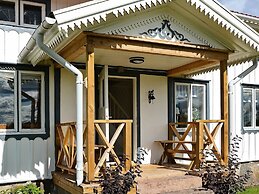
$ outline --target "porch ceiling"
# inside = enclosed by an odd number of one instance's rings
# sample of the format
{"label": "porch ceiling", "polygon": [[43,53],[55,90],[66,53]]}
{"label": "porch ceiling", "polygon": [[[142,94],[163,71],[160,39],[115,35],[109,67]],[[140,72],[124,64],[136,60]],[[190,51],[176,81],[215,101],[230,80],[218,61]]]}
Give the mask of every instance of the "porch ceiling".
{"label": "porch ceiling", "polygon": [[[137,68],[142,68],[162,70],[168,70],[168,76],[183,76],[207,69],[214,68],[220,61],[228,59],[229,50],[214,49],[207,46],[187,43],[181,43],[157,40],[147,38],[133,37],[118,35],[111,35],[88,32],[82,33],[59,52],[59,54],[71,62],[86,63],[86,51],[95,53],[94,59],[96,64]],[[139,57],[144,57],[144,63],[140,64],[133,64],[129,62],[129,58],[134,56]]]}
{"label": "porch ceiling", "polygon": [[[115,50],[99,49],[95,49],[95,63],[98,64],[114,66],[119,66],[135,68],[144,68],[148,69],[165,70],[170,70],[198,60],[196,59],[181,57],[169,56],[150,54],[135,52],[123,51]],[[144,63],[140,64],[136,64],[130,63],[129,58],[132,57],[144,57]],[[82,54],[74,60],[74,62],[83,63],[85,63],[85,54]]]}

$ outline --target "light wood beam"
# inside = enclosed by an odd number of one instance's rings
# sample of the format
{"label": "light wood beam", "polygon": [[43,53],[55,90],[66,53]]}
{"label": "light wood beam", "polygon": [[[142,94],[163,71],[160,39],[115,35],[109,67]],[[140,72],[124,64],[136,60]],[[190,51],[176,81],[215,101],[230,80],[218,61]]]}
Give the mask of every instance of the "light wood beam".
{"label": "light wood beam", "polygon": [[95,151],[94,153],[95,145],[95,131],[94,127],[95,113],[95,103],[94,98],[95,100],[95,95],[94,70],[94,49],[90,47],[90,49],[88,46],[86,60],[87,66],[86,64],[87,80],[87,142],[86,149],[87,153],[86,154],[87,158],[88,176],[88,181],[93,181],[95,177],[94,178],[95,160]]}
{"label": "light wood beam", "polygon": [[221,119],[225,120],[224,121],[224,124],[221,131],[221,152],[222,158],[225,164],[229,163],[228,162],[228,139],[229,134],[228,131],[228,82],[227,65],[227,61],[225,60],[221,61],[220,62],[220,78],[221,96]]}
{"label": "light wood beam", "polygon": [[205,46],[191,44],[177,43],[168,42],[155,40],[152,39],[132,37],[115,35],[108,35],[92,33],[86,32],[87,39],[91,41],[95,49],[96,48],[104,49],[119,50],[133,52],[145,53],[149,54],[183,57],[198,59],[223,60],[228,58],[228,51],[225,50],[215,49]]}
{"label": "light wood beam", "polygon": [[70,62],[74,60],[81,55],[85,54],[85,46],[84,48],[85,42],[85,34],[83,33],[81,33],[75,38],[67,45],[60,51],[58,52],[59,54],[60,55],[68,61]]}
{"label": "light wood beam", "polygon": [[178,77],[186,75],[210,68],[212,68],[218,65],[219,63],[219,61],[203,60],[199,60],[194,62],[193,62],[180,67],[175,68],[168,71],[167,74],[170,77]]}

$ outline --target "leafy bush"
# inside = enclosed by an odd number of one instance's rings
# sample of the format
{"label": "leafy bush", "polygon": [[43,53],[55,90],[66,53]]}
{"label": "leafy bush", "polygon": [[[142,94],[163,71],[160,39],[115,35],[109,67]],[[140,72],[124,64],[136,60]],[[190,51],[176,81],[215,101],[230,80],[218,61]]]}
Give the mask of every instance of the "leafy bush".
{"label": "leafy bush", "polygon": [[32,183],[28,183],[28,184],[20,186],[16,186],[13,188],[5,190],[0,192],[0,194],[43,194],[44,192],[43,190],[38,187],[34,184]]}
{"label": "leafy bush", "polygon": [[[143,150],[142,150],[141,154],[138,154],[137,159],[137,161],[133,161],[131,167],[129,171],[125,172],[123,170],[125,166],[125,162],[129,159],[125,157],[121,159],[121,163],[119,166],[117,163],[113,166],[106,167],[102,172],[101,181],[100,179],[103,194],[127,194],[130,190],[136,186],[137,186],[137,183],[136,178],[141,176],[142,171],[140,166],[140,162],[143,158],[147,151]],[[96,193],[98,193],[97,190]]]}
{"label": "leafy bush", "polygon": [[232,143],[230,145],[230,151],[228,159],[228,165],[223,165],[218,161],[215,163],[211,163],[207,162],[206,158],[212,157],[215,162],[216,158],[211,150],[204,150],[204,158],[201,164],[200,168],[202,180],[202,187],[213,190],[217,194],[235,194],[239,191],[244,191],[246,187],[244,187],[251,175],[251,171],[246,171],[244,175],[239,175],[240,160],[237,154],[238,152],[240,142],[242,138],[237,136],[232,139]]}

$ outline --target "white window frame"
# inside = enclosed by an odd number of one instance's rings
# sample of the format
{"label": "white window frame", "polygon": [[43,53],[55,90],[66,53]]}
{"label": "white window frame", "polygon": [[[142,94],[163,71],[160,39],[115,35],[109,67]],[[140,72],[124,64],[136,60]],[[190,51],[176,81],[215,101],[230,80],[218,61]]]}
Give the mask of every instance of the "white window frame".
{"label": "white window frame", "polygon": [[[256,91],[259,91],[259,86],[257,87],[251,87],[243,86],[242,89],[242,102],[241,100],[242,104],[242,126],[245,131],[251,131],[255,130],[257,131],[259,130],[259,126],[256,126]],[[246,89],[248,89],[252,91],[252,122],[251,120],[252,124],[253,125],[246,127],[244,126],[244,122],[243,109],[243,91]]]}
{"label": "white window frame", "polygon": [[18,6],[18,0],[4,0],[2,1],[9,2],[14,2],[15,4],[15,11],[14,9],[15,13],[15,22],[6,21],[0,20],[0,24],[5,24],[18,25],[19,17],[18,9],[19,11]]}
{"label": "white window frame", "polygon": [[24,23],[24,5],[29,5],[41,7],[41,11],[42,21],[43,21],[46,15],[46,5],[42,3],[39,3],[27,1],[21,1],[20,4],[20,25],[26,26],[29,27],[36,27],[39,25],[33,25]]}
{"label": "white window frame", "polygon": [[[189,83],[185,83],[175,82],[175,86],[174,91],[175,92],[174,99],[175,97],[174,102],[175,100],[174,107],[176,112],[177,106],[176,108],[176,90],[177,86],[181,86],[180,85],[184,86],[188,86],[188,92],[189,96],[188,101],[188,122],[190,122],[193,120],[192,116],[193,118],[192,111],[192,94],[193,86],[200,86],[204,88],[204,92],[203,96],[204,94],[203,100],[204,108],[203,117],[205,120],[206,116],[206,110],[207,112],[206,107],[207,109],[206,104],[206,93],[207,93],[206,89],[206,85],[204,84]],[[176,115],[176,113],[174,115],[175,122],[177,120]]]}
{"label": "white window frame", "polygon": [[17,73],[16,71],[8,70],[2,70],[0,69],[1,72],[6,72],[15,74],[14,75],[14,129],[2,129],[0,130],[0,134],[4,134],[15,133],[18,131],[17,124],[18,120],[17,119],[18,112],[17,114]]}

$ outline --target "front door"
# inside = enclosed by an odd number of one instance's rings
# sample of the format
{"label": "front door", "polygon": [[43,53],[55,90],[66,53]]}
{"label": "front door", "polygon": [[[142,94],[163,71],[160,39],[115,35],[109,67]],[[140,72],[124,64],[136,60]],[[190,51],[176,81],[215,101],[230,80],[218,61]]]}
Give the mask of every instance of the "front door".
{"label": "front door", "polygon": [[[119,120],[126,120],[128,119],[133,120],[133,127],[132,125],[133,133],[133,152],[134,156],[136,155],[137,145],[137,121],[136,117],[137,113],[136,102],[136,79],[131,77],[111,76],[108,75],[108,66],[104,66],[104,67],[100,74],[98,79],[99,97],[99,102],[98,115],[99,119],[103,119],[110,120],[108,119]],[[114,149],[118,156],[122,156],[123,152],[123,139],[121,134],[117,140]],[[115,132],[116,126],[110,125],[104,126],[105,132],[107,139],[111,138]]]}

